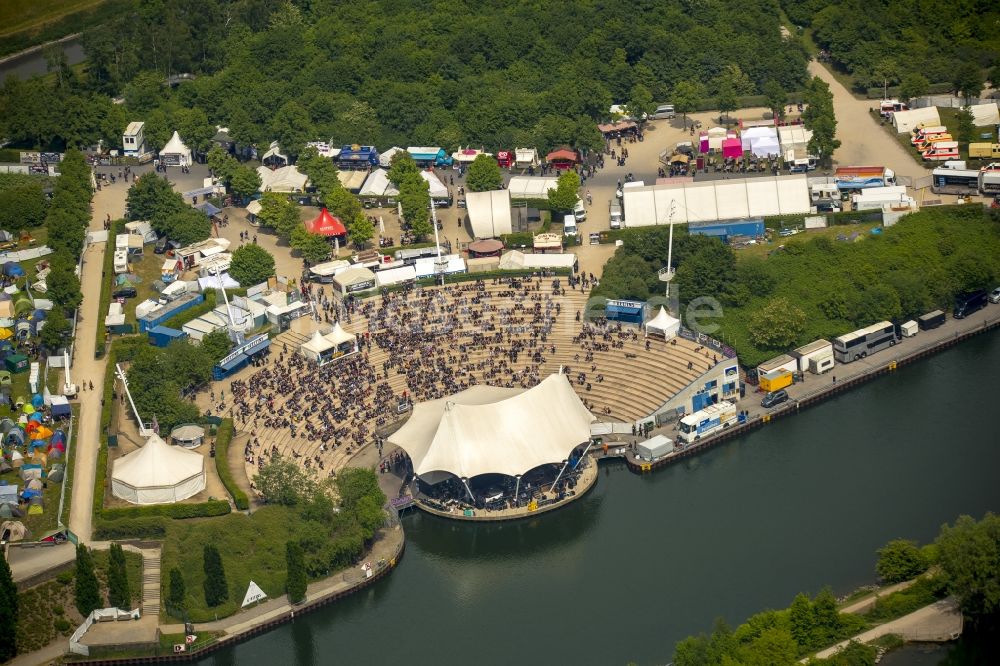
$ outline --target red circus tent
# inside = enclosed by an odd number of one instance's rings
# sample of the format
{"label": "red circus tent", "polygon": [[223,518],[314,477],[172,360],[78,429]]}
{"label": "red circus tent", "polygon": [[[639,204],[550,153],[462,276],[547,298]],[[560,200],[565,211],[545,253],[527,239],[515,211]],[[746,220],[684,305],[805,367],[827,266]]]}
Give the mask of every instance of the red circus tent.
{"label": "red circus tent", "polygon": [[338,236],[345,235],[347,231],[343,223],[337,218],[331,215],[324,207],[318,217],[311,221],[304,224],[307,231],[325,236]]}

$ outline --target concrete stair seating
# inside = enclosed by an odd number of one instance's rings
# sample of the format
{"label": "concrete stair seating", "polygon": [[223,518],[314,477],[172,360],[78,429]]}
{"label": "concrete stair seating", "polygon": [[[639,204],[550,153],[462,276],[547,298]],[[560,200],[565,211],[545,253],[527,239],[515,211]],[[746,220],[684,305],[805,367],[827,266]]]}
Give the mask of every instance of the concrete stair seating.
{"label": "concrete stair seating", "polygon": [[157,549],[142,549],[143,562],[142,573],[142,602],[141,609],[143,616],[151,615],[155,616],[159,614],[160,608],[160,559],[161,551]]}

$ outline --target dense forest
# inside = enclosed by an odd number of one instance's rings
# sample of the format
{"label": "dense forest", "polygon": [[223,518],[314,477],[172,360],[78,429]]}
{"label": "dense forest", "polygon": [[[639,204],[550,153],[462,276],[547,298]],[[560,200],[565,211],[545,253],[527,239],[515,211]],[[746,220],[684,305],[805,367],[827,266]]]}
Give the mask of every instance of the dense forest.
{"label": "dense forest", "polygon": [[[281,3],[262,0],[178,0],[158,2],[134,1],[131,8],[82,38],[89,60],[83,73],[70,70],[53,55],[48,81],[6,84],[0,95],[0,134],[22,145],[87,144],[101,138],[115,142],[126,120],[143,119],[155,148],[163,144],[174,128],[188,129],[188,143],[204,144],[204,126],[226,125],[239,143],[265,145],[276,137],[292,154],[308,139],[332,139],[335,144],[487,146],[535,145],[543,150],[563,143],[584,147],[600,145],[594,122],[607,116],[610,104],[666,102],[679,84],[712,98],[722,87],[739,95],[762,93],[766,82],[775,81],[786,90],[797,90],[805,80],[806,51],[797,39],[781,37],[779,0],[744,0],[737,11],[724,0],[644,0],[620,6],[586,0],[467,2],[300,0]],[[163,85],[165,76],[194,75],[171,90]],[[124,97],[124,106],[110,104],[113,97]]]}
{"label": "dense forest", "polygon": [[[852,243],[823,238],[785,241],[783,249],[774,251],[768,259],[740,257],[716,239],[677,234],[673,258],[677,271],[674,283],[683,309],[701,297],[713,299],[721,306],[721,318],[701,318],[700,323],[720,327],[713,334],[737,349],[741,363],[749,368],[788,350],[820,338],[830,338],[882,320],[902,321],[939,307],[950,311],[955,295],[975,289],[993,288],[1000,277],[1000,225],[978,205],[960,208],[930,209],[909,216],[879,235],[870,235]],[[595,296],[644,299],[663,291],[655,272],[666,263],[666,226],[624,233],[624,243],[608,263]],[[844,226],[845,238],[853,231]]]}
{"label": "dense forest", "polygon": [[920,94],[926,93],[926,83],[948,83],[952,90],[968,93],[989,78],[996,88],[1000,83],[1000,3],[988,0],[782,0],[783,8],[794,24],[813,28],[813,37],[819,46],[828,50],[834,64],[851,74],[859,90],[906,83],[905,89]]}

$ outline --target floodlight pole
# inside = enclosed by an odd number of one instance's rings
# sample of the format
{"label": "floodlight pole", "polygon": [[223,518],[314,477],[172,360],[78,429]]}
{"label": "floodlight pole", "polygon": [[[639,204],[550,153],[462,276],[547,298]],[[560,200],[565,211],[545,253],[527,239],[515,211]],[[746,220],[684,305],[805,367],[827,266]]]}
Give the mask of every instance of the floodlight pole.
{"label": "floodlight pole", "polygon": [[467,482],[467,478],[460,478],[466,490],[471,501],[473,506],[475,506],[475,499]]}
{"label": "floodlight pole", "polygon": [[552,484],[551,489],[554,492],[557,484],[564,472],[569,463],[568,458],[564,463],[564,464],[556,478]]}
{"label": "floodlight pole", "polygon": [[676,200],[671,200],[670,208],[668,214],[669,235],[668,246],[668,256],[667,269],[668,277],[666,291],[666,296],[669,302],[669,293],[670,281],[674,275],[674,271],[672,265],[672,249],[674,228],[673,219],[676,209]]}
{"label": "floodlight pole", "polygon": [[516,504],[518,503],[519,493],[519,488],[521,477],[521,475],[516,475],[516,482],[515,495],[514,499]]}
{"label": "floodlight pole", "polygon": [[444,287],[444,271],[442,267],[441,247],[439,239],[437,218],[436,217],[436,209],[433,197],[430,198],[432,220],[437,256],[435,267],[436,272],[440,271],[441,281],[441,286]]}
{"label": "floodlight pole", "polygon": [[580,463],[586,456],[588,454],[594,443],[594,439],[592,437],[589,441],[587,446],[585,450],[574,466],[574,470],[578,468]]}

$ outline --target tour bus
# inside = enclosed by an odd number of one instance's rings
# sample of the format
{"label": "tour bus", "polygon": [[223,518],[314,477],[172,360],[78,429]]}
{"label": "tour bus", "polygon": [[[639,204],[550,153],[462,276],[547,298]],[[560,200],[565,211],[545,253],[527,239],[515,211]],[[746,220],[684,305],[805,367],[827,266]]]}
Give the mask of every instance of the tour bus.
{"label": "tour bus", "polygon": [[961,319],[973,314],[987,305],[988,297],[986,290],[980,290],[974,292],[962,295],[957,298],[953,312],[954,318]]}
{"label": "tour bus", "polygon": [[918,145],[923,139],[925,137],[929,135],[947,133],[948,131],[947,126],[919,126],[911,130],[911,145]]}
{"label": "tour bus", "polygon": [[933,161],[940,161],[958,159],[960,155],[957,141],[943,141],[932,144],[929,148],[921,153],[924,160]]}
{"label": "tour bus", "polygon": [[680,432],[679,439],[686,445],[690,444],[699,439],[726,428],[738,422],[738,415],[735,405],[728,401],[722,401],[704,408],[682,418],[679,427]]}
{"label": "tour bus", "polygon": [[838,337],[833,340],[834,355],[837,362],[848,363],[878,352],[896,344],[897,339],[894,325],[890,322],[884,321]]}
{"label": "tour bus", "polygon": [[918,152],[924,152],[938,143],[945,142],[954,141],[954,139],[950,133],[945,132],[925,135],[915,146]]}

